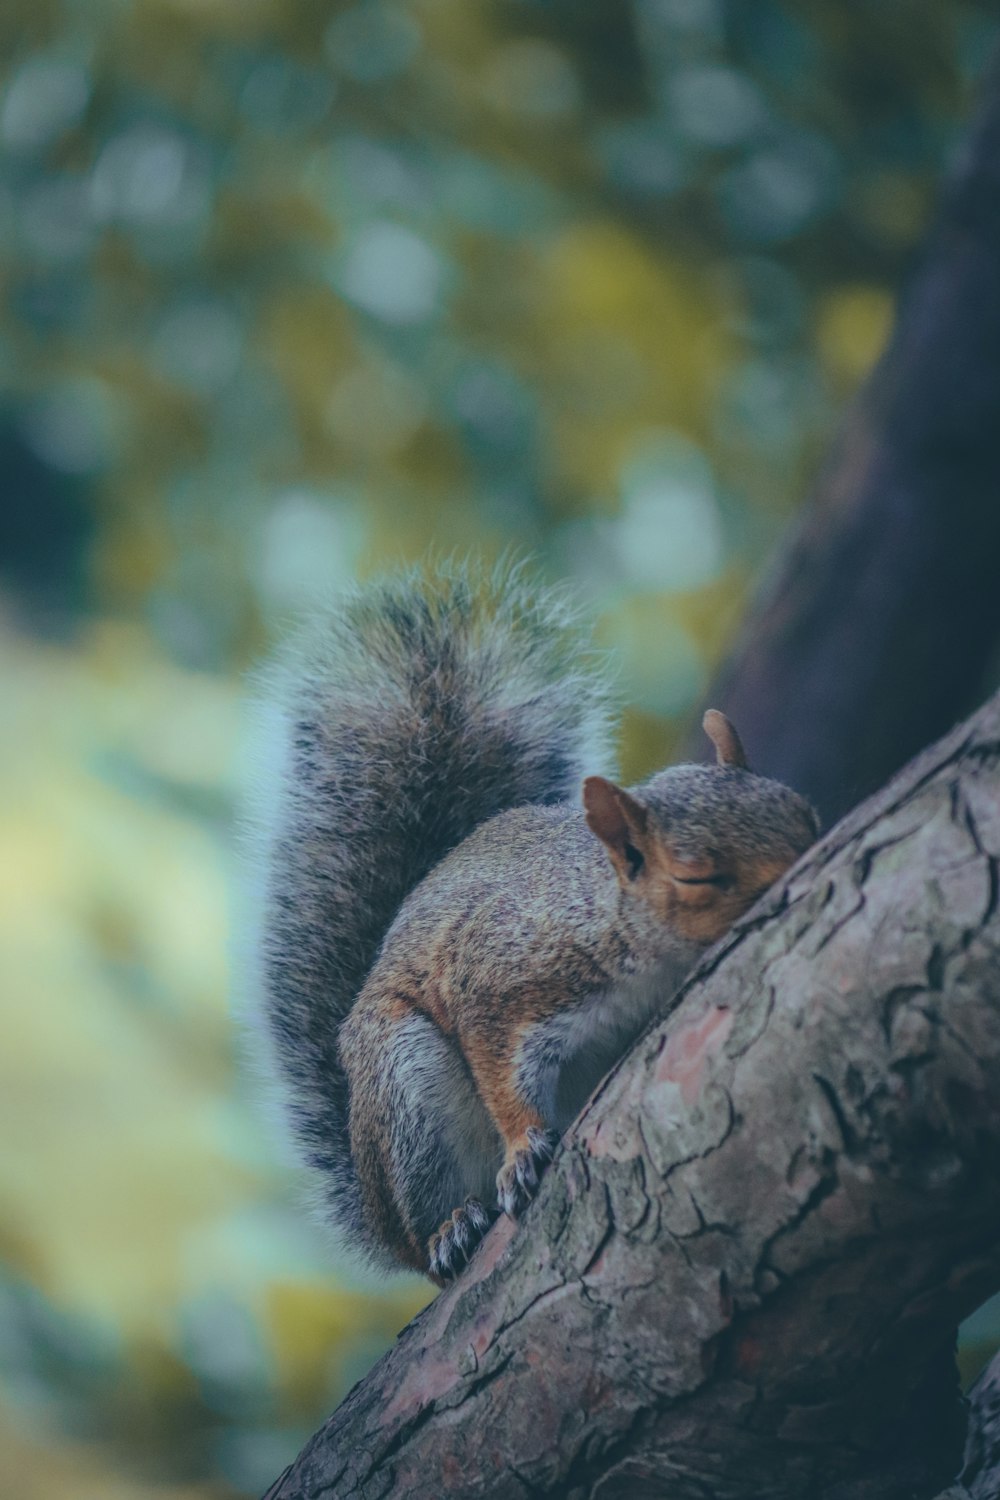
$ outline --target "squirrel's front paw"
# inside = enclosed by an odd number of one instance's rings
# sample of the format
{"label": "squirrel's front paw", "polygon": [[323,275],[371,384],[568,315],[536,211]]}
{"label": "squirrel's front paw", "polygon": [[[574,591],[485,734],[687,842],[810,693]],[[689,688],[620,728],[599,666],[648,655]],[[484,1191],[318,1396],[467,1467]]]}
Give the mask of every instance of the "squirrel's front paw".
{"label": "squirrel's front paw", "polygon": [[558,1138],[555,1132],[530,1127],[523,1139],[525,1143],[510,1151],[497,1179],[498,1204],[501,1210],[513,1218],[520,1214],[537,1192],[541,1172],[552,1158]]}
{"label": "squirrel's front paw", "polygon": [[444,1281],[453,1279],[466,1264],[493,1221],[493,1217],[479,1200],[471,1197],[466,1199],[463,1207],[457,1208],[430,1239],[428,1246],[430,1274]]}

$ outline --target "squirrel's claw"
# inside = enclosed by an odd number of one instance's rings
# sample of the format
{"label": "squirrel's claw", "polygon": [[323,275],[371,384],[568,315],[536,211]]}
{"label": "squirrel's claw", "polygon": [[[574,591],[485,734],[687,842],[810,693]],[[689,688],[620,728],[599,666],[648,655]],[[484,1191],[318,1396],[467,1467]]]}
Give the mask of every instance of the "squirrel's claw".
{"label": "squirrel's claw", "polygon": [[446,1220],[431,1238],[428,1247],[430,1274],[444,1281],[453,1279],[467,1263],[473,1252],[491,1225],[492,1217],[480,1201],[471,1197],[466,1199],[463,1207],[455,1209],[450,1219]]}
{"label": "squirrel's claw", "polygon": [[501,1211],[512,1217],[518,1217],[537,1192],[541,1172],[552,1158],[558,1138],[554,1132],[531,1127],[526,1134],[527,1146],[516,1150],[509,1156],[497,1177],[498,1204]]}

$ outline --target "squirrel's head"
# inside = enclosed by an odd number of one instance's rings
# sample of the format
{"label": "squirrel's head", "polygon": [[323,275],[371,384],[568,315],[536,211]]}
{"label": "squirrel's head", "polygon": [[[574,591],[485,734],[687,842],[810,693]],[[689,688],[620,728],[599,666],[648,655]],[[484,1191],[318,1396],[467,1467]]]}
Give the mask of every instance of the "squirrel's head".
{"label": "squirrel's head", "polygon": [[699,944],[713,943],[815,840],[820,830],[816,813],[806,800],[786,786],[750,772],[737,731],[721,712],[709,709],[702,723],[716,750],[716,765],[679,765],[660,772],[630,792],[597,775],[584,781],[583,798],[588,826],[604,844],[623,890],[672,930]]}

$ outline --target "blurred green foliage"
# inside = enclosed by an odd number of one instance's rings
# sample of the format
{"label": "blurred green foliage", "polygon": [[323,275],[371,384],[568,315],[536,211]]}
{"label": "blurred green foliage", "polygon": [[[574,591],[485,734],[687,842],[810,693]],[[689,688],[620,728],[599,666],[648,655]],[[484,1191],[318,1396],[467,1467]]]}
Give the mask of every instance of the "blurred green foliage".
{"label": "blurred green foliage", "polygon": [[239,1053],[226,960],[241,944],[240,910],[227,914],[241,737],[239,675],[299,613],[349,577],[436,548],[492,554],[512,545],[578,585],[620,665],[629,774],[663,761],[828,441],[838,412],[884,343],[896,285],[928,218],[937,176],[960,131],[995,28],[987,0],[592,0],[368,0],[349,5],[287,0],[13,0],[0,10],[0,465],[0,568],[4,686],[2,909],[4,1045],[0,1055],[0,1373],[0,1490],[23,1497],[193,1500],[258,1493],[428,1294],[422,1284],[368,1282],[309,1226]]}

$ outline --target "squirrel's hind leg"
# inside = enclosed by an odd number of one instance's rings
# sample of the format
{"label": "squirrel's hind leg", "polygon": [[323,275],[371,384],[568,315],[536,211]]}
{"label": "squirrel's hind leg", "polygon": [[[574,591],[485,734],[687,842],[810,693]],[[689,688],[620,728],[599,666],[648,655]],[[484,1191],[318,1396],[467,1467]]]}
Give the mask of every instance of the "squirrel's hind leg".
{"label": "squirrel's hind leg", "polygon": [[[460,1048],[429,1017],[400,1000],[398,993],[391,996],[362,996],[341,1031],[341,1055],[351,1083],[351,1137],[355,1161],[367,1164],[360,1173],[370,1232],[402,1261],[441,1281],[458,1274],[492,1220],[482,1203],[490,1201],[502,1151],[499,1135],[475,1088]],[[380,1060],[377,1070],[365,1065],[375,1055]]]}

